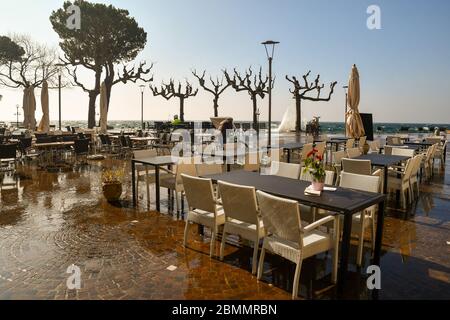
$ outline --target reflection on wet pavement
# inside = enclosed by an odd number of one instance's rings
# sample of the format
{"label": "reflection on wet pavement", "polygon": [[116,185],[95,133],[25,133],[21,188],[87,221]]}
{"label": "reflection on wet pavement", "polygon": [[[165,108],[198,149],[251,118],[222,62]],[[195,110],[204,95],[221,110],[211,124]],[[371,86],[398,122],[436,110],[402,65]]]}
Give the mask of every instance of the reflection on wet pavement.
{"label": "reflection on wet pavement", "polygon": [[[19,167],[16,175],[1,174],[3,183],[0,197],[0,299],[290,299],[295,265],[278,257],[267,255],[264,277],[259,283],[251,273],[251,249],[237,239],[230,240],[235,245],[228,245],[224,262],[209,258],[209,241],[207,229],[202,237],[196,228],[190,228],[189,246],[186,250],[182,245],[184,222],[167,212],[167,199],[163,199],[163,214],[147,210],[144,187],[140,187],[140,208],[131,208],[131,182],[127,174],[122,201],[112,204],[105,201],[102,194],[100,175],[102,166],[129,166],[124,162],[117,160],[107,160],[103,162],[94,162],[70,172],[50,173],[28,166]],[[445,173],[437,170],[432,182],[423,184],[419,201],[406,212],[397,209],[398,205],[392,199],[388,206],[381,264],[382,276],[382,288],[380,298],[388,299],[407,298],[450,299],[450,247],[447,243],[450,239],[450,168],[448,164]],[[323,254],[304,261],[300,283],[299,298],[326,299],[335,298],[335,288],[330,282],[331,260]],[[366,272],[351,265],[345,297],[356,299],[368,299],[371,295],[366,286]],[[68,277],[67,268],[73,264],[81,269],[81,290],[68,290],[66,283]],[[370,264],[370,247],[366,242],[365,267]],[[356,240],[351,249],[351,264],[356,258]],[[154,209],[154,190],[152,186],[151,199]]]}

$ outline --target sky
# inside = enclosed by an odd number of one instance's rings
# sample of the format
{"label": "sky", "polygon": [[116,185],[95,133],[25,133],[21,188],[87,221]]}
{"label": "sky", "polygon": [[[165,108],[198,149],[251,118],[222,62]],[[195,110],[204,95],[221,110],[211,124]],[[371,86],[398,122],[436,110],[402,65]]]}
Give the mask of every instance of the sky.
{"label": "sky", "polygon": [[[360,112],[373,113],[374,122],[450,123],[450,41],[450,1],[440,0],[308,0],[188,0],[117,0],[112,1],[97,1],[127,9],[148,34],[148,44],[135,61],[154,62],[153,72],[155,86],[172,78],[178,81],[188,79],[198,88],[198,84],[190,71],[195,69],[220,78],[222,68],[243,70],[250,66],[267,72],[267,57],[261,42],[270,39],[280,41],[275,51],[273,70],[276,80],[273,95],[273,120],[281,120],[288,107],[294,104],[285,75],[301,76],[311,69],[311,80],[319,73],[326,89],[333,80],[339,82],[330,102],[303,102],[303,115],[306,120],[319,115],[322,121],[344,121],[345,95],[343,86],[347,84],[352,65],[357,64],[360,73],[361,91]],[[62,6],[62,0],[20,0],[8,1],[2,0],[0,14],[0,36],[15,33],[28,35],[37,41],[57,48],[59,40],[49,21],[50,12]],[[140,120],[140,93],[139,84],[130,83],[113,87],[109,116],[110,120]],[[230,116],[238,120],[252,120],[252,105],[248,94],[228,89],[219,102],[221,115]],[[87,120],[88,96],[78,88],[67,88],[62,91],[62,108],[63,120]],[[147,86],[144,94],[145,120],[168,120],[178,113],[178,101],[153,96]],[[185,120],[204,120],[213,115],[212,96],[201,89],[198,95],[187,100],[185,107]],[[0,87],[0,121],[15,120],[16,105],[22,103],[22,90]],[[369,5],[378,5],[381,11],[381,30],[370,30],[367,26]],[[58,104],[57,89],[50,92],[50,119],[58,120]],[[267,118],[268,98],[259,102],[262,120]],[[86,74],[81,80],[90,87],[94,84],[93,75]],[[42,114],[38,104],[36,115],[38,122]],[[36,90],[38,102],[40,93]]]}

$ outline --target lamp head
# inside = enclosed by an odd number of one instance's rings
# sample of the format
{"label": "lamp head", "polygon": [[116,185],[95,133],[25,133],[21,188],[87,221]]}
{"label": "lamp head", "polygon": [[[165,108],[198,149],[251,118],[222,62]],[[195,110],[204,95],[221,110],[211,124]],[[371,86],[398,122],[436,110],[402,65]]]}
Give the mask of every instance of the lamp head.
{"label": "lamp head", "polygon": [[[273,59],[274,53],[275,45],[280,43],[281,42],[270,40],[268,40],[261,43],[261,44],[265,46],[266,53],[268,58],[271,59]],[[270,45],[272,47],[270,51],[269,49]]]}

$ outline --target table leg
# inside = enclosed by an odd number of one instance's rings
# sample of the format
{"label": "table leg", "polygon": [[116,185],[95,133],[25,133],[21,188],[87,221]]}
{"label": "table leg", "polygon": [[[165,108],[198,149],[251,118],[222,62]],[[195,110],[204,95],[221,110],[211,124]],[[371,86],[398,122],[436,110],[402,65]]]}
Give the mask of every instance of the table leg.
{"label": "table leg", "polygon": [[290,163],[290,159],[291,151],[290,149],[287,149],[287,163]]}
{"label": "table leg", "polygon": [[159,213],[160,211],[160,170],[159,166],[155,166],[155,185],[156,191],[155,189],[156,195],[156,209]]}
{"label": "table leg", "polygon": [[133,159],[131,162],[132,180],[132,188],[133,206],[135,207],[137,206],[136,189],[136,182],[135,167],[135,163]]}
{"label": "table leg", "polygon": [[377,216],[376,237],[375,242],[374,253],[373,264],[379,266],[380,262],[380,257],[382,242],[383,233],[384,219],[384,215],[385,201],[384,201],[379,204],[378,216]]}
{"label": "table leg", "polygon": [[383,193],[386,194],[387,194],[387,186],[388,172],[388,168],[386,165],[383,170],[384,170],[383,188]]}
{"label": "table leg", "polygon": [[344,218],[344,222],[342,238],[341,250],[340,254],[341,254],[339,270],[338,279],[338,296],[342,295],[344,289],[345,279],[347,275],[348,265],[350,246],[350,242],[352,223],[352,214],[346,214]]}

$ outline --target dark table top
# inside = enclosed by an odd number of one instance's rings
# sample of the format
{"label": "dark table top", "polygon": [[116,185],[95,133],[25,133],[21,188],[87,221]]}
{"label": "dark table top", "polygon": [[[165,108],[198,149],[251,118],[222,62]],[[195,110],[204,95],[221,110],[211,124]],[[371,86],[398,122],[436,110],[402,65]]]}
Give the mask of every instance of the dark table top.
{"label": "dark table top", "polygon": [[373,153],[372,154],[362,155],[354,159],[363,160],[371,160],[372,167],[373,166],[381,166],[385,167],[397,164],[403,161],[410,159],[410,157],[404,156],[391,155],[377,154]]}
{"label": "dark table top", "polygon": [[156,166],[161,166],[170,165],[176,163],[177,159],[178,158],[174,158],[171,156],[158,156],[154,157],[138,158],[132,159],[133,162],[138,163]]}
{"label": "dark table top", "polygon": [[328,142],[326,143],[330,143],[337,144],[346,143],[348,139],[330,139],[326,141]]}
{"label": "dark table top", "polygon": [[432,146],[433,144],[434,143],[423,141],[421,142],[405,142],[404,145],[411,146]]}
{"label": "dark table top", "polygon": [[301,149],[305,144],[306,143],[298,142],[293,142],[289,143],[281,144],[279,147],[286,150]]}
{"label": "dark table top", "polygon": [[[407,149],[411,149],[416,151],[420,150],[421,146],[419,145],[409,145],[406,144],[402,145],[386,145],[394,148],[396,148],[397,147]],[[380,147],[380,149],[383,149],[387,146],[382,146],[384,147]]]}
{"label": "dark table top", "polygon": [[383,194],[373,193],[350,189],[337,187],[337,191],[326,191],[322,192],[321,196],[315,196],[305,195],[304,191],[311,183],[309,182],[277,176],[263,175],[256,173],[239,170],[226,173],[204,176],[211,179],[215,182],[220,181],[249,186],[253,186],[257,189],[273,195],[290,199],[295,200],[303,204],[343,214],[353,214],[373,205],[384,201],[385,197]]}

